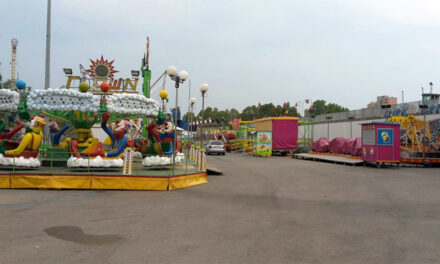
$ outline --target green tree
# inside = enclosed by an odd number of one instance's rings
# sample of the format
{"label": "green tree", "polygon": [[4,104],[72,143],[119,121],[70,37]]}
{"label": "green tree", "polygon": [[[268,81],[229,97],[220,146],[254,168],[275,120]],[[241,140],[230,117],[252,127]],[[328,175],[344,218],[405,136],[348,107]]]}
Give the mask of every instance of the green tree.
{"label": "green tree", "polygon": [[319,115],[326,114],[349,111],[349,109],[341,106],[334,103],[328,103],[327,104],[325,100],[318,100],[314,101],[311,107],[312,108],[305,111],[305,115],[313,117]]}
{"label": "green tree", "polygon": [[233,108],[229,111],[230,119],[232,120],[236,118],[240,118],[240,113],[237,109]]}
{"label": "green tree", "polygon": [[244,108],[241,114],[241,119],[244,121],[250,121],[257,118],[256,116],[258,109],[255,105],[251,105],[253,106],[249,106],[245,108]]}
{"label": "green tree", "polygon": [[189,113],[191,112],[187,112],[183,117],[183,120],[187,120],[185,121],[189,120],[188,117],[193,118],[190,120],[194,121],[197,121],[195,114],[193,112]]}

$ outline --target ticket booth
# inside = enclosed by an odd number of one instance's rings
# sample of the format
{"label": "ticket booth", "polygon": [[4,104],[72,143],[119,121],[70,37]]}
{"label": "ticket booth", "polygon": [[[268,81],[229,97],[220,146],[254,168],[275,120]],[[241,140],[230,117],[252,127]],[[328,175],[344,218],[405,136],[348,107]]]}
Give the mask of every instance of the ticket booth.
{"label": "ticket booth", "polygon": [[400,160],[400,123],[381,122],[362,123],[362,158],[365,162],[374,163],[380,168],[384,164],[391,164],[395,163],[399,164]]}

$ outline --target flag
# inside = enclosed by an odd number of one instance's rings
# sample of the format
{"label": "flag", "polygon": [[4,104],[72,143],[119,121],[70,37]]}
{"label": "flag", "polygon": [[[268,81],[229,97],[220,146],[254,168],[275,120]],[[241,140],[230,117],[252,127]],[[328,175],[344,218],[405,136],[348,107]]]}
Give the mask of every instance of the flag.
{"label": "flag", "polygon": [[258,108],[262,108],[260,107],[262,106],[260,102],[258,105]]}
{"label": "flag", "polygon": [[283,108],[286,108],[287,106],[287,104],[285,102],[283,105]]}
{"label": "flag", "polygon": [[298,107],[298,103],[295,103],[295,107]]}
{"label": "flag", "polygon": [[313,105],[311,105],[309,109],[309,110],[313,110]]}
{"label": "flag", "polygon": [[309,99],[307,99],[304,101],[308,104],[309,103]]}

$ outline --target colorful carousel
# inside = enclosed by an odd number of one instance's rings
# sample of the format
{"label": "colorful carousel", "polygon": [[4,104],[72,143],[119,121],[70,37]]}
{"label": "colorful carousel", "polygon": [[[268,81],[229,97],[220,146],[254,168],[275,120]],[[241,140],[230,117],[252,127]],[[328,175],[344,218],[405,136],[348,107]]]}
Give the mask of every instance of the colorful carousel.
{"label": "colorful carousel", "polygon": [[[111,93],[109,83],[105,81],[91,88],[88,82],[82,81],[77,88],[66,88],[26,91],[26,84],[21,80],[16,83],[19,92],[7,89],[0,90],[0,188],[92,189],[155,190],[170,190],[183,188],[207,182],[206,167],[204,154],[198,150],[182,147],[174,132],[175,127],[161,110],[157,101],[140,94],[119,92]],[[93,134],[101,134],[101,139]],[[97,94],[96,87],[100,90]]]}

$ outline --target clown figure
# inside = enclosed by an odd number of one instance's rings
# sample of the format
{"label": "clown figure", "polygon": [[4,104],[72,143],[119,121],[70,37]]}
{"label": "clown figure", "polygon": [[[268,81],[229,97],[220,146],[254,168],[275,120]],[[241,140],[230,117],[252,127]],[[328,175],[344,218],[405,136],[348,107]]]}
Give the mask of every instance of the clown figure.
{"label": "clown figure", "polygon": [[101,128],[104,130],[111,140],[112,144],[112,151],[108,152],[104,152],[102,149],[102,143],[100,142],[97,147],[96,151],[90,154],[90,156],[116,157],[120,155],[124,150],[127,145],[127,138],[125,135],[130,126],[130,124],[124,121],[116,121],[116,126],[114,132],[107,126],[107,122],[110,116],[108,113],[104,113],[102,116]]}

